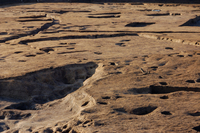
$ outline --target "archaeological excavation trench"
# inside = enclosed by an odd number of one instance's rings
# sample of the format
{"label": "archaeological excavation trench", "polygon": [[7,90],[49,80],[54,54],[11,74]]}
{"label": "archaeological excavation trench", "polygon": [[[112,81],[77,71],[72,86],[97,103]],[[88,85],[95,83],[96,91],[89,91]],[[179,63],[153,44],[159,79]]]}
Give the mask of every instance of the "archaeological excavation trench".
{"label": "archaeological excavation trench", "polygon": [[183,24],[179,26],[200,26],[200,16],[196,16],[196,17],[189,20]]}
{"label": "archaeological excavation trench", "polygon": [[145,88],[140,88],[138,89],[134,88],[129,90],[130,93],[137,94],[164,94],[180,91],[187,91],[200,92],[200,88],[196,87],[180,87],[168,86],[164,84],[165,85],[150,85],[149,87]]}
{"label": "archaeological excavation trench", "polygon": [[10,78],[6,79],[1,79],[0,82],[0,96],[2,97],[26,101],[15,104],[13,104],[5,108],[6,109],[30,110],[34,110],[38,109],[34,106],[37,104],[43,104],[53,100],[62,98],[74,91],[83,86],[83,82],[94,74],[97,67],[97,66],[98,65],[93,62],[88,62],[90,63],[82,64],[74,64],[56,68],[51,68],[29,73],[23,76]]}

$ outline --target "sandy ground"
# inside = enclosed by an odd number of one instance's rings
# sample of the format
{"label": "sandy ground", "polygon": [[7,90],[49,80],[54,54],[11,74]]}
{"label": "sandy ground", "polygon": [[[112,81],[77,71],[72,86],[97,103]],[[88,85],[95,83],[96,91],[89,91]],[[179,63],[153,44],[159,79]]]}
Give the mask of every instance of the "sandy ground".
{"label": "sandy ground", "polygon": [[200,5],[149,3],[109,3],[95,4],[73,3],[30,3],[26,4],[1,6],[0,10],[0,69],[0,132],[9,133],[189,133],[200,132],[200,56]]}

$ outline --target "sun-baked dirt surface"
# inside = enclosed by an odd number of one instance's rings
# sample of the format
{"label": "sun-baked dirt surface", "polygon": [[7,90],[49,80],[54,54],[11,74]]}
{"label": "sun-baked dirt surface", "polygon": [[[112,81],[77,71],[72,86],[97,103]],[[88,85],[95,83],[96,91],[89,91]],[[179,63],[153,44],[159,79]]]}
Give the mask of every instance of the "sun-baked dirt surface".
{"label": "sun-baked dirt surface", "polygon": [[185,4],[139,3],[107,3],[95,4],[73,3],[27,3],[24,4],[1,6],[0,11],[0,124],[0,132],[9,133],[189,133],[193,133],[200,132],[200,46],[200,4],[190,5]]}

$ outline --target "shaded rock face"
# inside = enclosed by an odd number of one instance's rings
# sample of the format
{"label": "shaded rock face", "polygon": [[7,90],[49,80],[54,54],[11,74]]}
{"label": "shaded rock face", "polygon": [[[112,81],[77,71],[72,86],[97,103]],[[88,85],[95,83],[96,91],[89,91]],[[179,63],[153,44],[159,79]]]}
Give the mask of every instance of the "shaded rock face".
{"label": "shaded rock face", "polygon": [[[11,78],[6,80],[0,80],[0,92],[2,97],[7,97],[16,99],[27,100],[32,100],[37,103],[44,103],[48,101],[51,101],[56,99],[61,98],[81,87],[84,81],[85,80],[93,75],[97,66],[96,64],[91,62],[86,64],[80,65],[72,65],[56,68],[52,68],[31,73],[29,73],[24,76]],[[22,110],[24,105],[19,105]]]}

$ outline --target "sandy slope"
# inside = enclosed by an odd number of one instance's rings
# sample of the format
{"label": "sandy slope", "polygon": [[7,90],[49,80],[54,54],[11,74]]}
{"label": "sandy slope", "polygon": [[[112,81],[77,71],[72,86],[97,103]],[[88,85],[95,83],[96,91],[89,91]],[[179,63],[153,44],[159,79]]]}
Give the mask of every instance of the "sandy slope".
{"label": "sandy slope", "polygon": [[199,105],[200,81],[200,41],[199,37],[200,33],[200,5],[149,3],[112,3],[98,4],[64,3],[32,3],[23,5],[9,6],[1,6],[0,11],[0,96],[0,132],[11,133],[91,133],[120,133],[124,132],[131,133],[169,133],[185,133],[189,132],[194,133],[200,131],[200,109]]}

